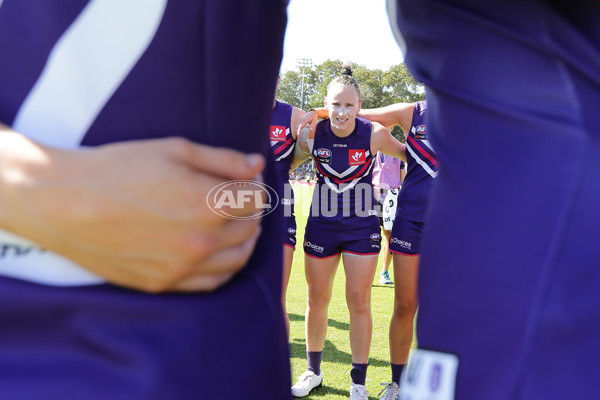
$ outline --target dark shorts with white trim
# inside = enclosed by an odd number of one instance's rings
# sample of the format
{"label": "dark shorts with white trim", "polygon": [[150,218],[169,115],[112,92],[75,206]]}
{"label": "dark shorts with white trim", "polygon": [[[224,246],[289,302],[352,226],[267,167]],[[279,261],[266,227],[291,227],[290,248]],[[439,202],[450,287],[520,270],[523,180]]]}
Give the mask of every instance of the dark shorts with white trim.
{"label": "dark shorts with white trim", "polygon": [[369,226],[354,228],[349,226],[345,227],[326,225],[320,224],[314,220],[309,219],[306,226],[304,240],[304,250],[306,255],[318,258],[325,258],[344,253],[359,255],[378,255],[381,248],[381,232],[377,216],[369,217],[373,222]]}
{"label": "dark shorts with white trim", "polygon": [[418,222],[405,219],[400,215],[395,218],[391,233],[389,247],[390,251],[395,254],[414,255],[419,255],[421,252],[424,226],[424,222]]}
{"label": "dark shorts with white trim", "polygon": [[289,247],[295,250],[296,244],[296,230],[297,228],[295,218],[294,216],[284,216],[283,223],[283,227],[282,240],[284,245]]}

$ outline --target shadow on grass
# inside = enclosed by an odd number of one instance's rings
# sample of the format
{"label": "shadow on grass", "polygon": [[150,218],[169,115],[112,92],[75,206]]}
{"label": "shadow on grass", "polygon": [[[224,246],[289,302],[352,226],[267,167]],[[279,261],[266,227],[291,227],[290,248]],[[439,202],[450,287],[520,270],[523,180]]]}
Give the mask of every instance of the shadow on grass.
{"label": "shadow on grass", "polygon": [[304,315],[301,315],[292,313],[288,313],[288,318],[289,316],[290,321],[304,321],[305,318]]}
{"label": "shadow on grass", "polygon": [[373,283],[372,288],[379,288],[394,289],[394,285],[388,285],[378,284],[374,284]]}
{"label": "shadow on grass", "polygon": [[[328,321],[328,327],[336,328],[337,329],[349,331],[350,325],[346,322],[342,322],[329,318]],[[295,314],[291,313],[288,313],[288,318],[289,316],[290,321],[304,321],[305,319],[304,315]]]}

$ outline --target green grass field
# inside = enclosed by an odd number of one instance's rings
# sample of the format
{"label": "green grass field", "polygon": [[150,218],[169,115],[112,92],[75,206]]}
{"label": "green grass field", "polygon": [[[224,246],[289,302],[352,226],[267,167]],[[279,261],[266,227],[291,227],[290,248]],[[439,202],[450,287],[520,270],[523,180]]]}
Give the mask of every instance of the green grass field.
{"label": "green grass field", "polygon": [[[349,316],[345,300],[344,286],[345,282],[343,269],[340,265],[337,271],[333,294],[329,310],[328,332],[323,353],[322,369],[324,376],[323,386],[313,390],[306,399],[347,399],[350,385],[351,354],[349,339]],[[306,305],[307,287],[304,275],[304,254],[302,246],[312,191],[311,186],[295,185],[294,190],[296,201],[295,210],[297,226],[297,243],[287,295],[287,307],[290,320],[290,340],[292,375],[293,384],[306,368],[304,318]],[[373,283],[372,294],[373,334],[366,386],[369,393],[369,399],[378,399],[377,395],[382,388],[381,383],[390,381],[388,329],[393,303],[393,285],[379,285],[379,274],[382,265],[381,258]],[[391,278],[394,278],[390,267]]]}

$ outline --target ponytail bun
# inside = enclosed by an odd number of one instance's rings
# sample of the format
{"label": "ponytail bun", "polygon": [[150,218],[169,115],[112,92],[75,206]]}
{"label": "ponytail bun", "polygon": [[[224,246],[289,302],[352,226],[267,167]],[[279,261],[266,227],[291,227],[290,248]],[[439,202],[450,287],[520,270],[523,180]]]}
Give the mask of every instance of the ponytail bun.
{"label": "ponytail bun", "polygon": [[347,76],[352,76],[352,71],[353,73],[351,66],[348,64],[344,64],[342,67],[341,74],[342,76],[346,75]]}

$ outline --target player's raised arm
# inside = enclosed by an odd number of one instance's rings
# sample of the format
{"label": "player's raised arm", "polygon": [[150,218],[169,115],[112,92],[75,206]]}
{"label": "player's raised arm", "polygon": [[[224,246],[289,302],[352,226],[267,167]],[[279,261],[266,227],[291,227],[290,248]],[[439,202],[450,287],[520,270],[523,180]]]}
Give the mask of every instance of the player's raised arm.
{"label": "player's raised arm", "polygon": [[389,130],[384,126],[377,122],[373,122],[373,130],[371,138],[371,148],[374,155],[379,151],[393,157],[400,159],[405,162],[407,161],[406,152],[406,146],[392,136]]}
{"label": "player's raised arm", "polygon": [[396,103],[387,106],[373,109],[361,109],[358,116],[381,124],[386,127],[392,127],[396,125],[400,126],[405,133],[406,134],[411,125],[414,106],[414,103]]}
{"label": "player's raised arm", "polygon": [[[296,142],[296,147],[300,136],[300,129],[299,129],[301,122],[306,115],[306,112],[300,108],[294,107],[292,113],[291,122],[291,126],[292,134]],[[310,156],[306,152],[302,152],[298,153],[295,147],[294,157],[291,164],[290,171],[292,171],[306,160]]]}
{"label": "player's raised arm", "polygon": [[303,128],[308,127],[311,132],[314,132],[317,123],[319,119],[329,118],[328,109],[326,108],[314,108],[309,110],[306,114],[300,121],[298,127],[298,132],[300,132]]}

